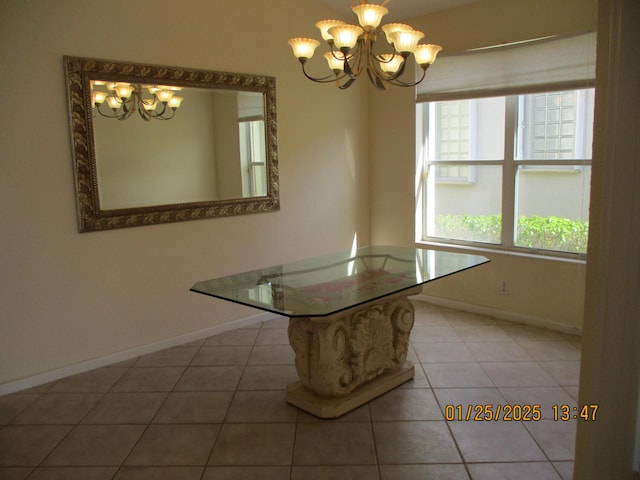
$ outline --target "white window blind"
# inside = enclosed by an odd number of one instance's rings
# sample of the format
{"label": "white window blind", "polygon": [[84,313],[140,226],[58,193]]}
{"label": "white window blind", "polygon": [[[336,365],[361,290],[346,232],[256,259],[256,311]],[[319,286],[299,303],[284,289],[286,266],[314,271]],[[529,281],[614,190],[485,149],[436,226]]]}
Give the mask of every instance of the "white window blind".
{"label": "white window blind", "polygon": [[421,102],[506,95],[513,93],[531,93],[551,90],[556,87],[565,89],[593,87],[595,83],[596,31],[572,36],[547,38],[517,45],[491,48],[472,51],[463,54],[440,57],[427,72],[426,80],[420,83],[417,88],[417,102]]}

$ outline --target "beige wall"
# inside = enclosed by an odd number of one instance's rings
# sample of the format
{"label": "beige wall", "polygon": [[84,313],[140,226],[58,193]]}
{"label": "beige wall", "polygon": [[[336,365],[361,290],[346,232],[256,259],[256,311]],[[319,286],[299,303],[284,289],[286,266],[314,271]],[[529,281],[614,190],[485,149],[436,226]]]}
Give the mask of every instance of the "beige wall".
{"label": "beige wall", "polygon": [[[435,282],[424,287],[423,293],[449,301],[459,302],[501,311],[524,320],[530,319],[571,329],[582,329],[585,271],[585,264],[535,259],[490,253],[491,263],[476,270]],[[410,245],[414,242],[415,111],[414,92],[405,90],[382,93],[370,92],[371,130],[371,243],[394,243]],[[597,25],[597,0],[565,0],[561,2],[553,0],[488,0],[463,7],[408,20],[412,26],[427,33],[424,41],[443,44],[443,54],[462,51],[466,49],[551,35],[595,29]],[[500,295],[499,286],[502,281],[508,282],[510,295]],[[437,60],[432,68],[437,68]]]}
{"label": "beige wall", "polygon": [[[189,292],[191,285],[199,280],[351,247],[355,232],[363,245],[368,242],[368,158],[367,127],[361,116],[367,107],[367,88],[355,85],[347,95],[330,86],[318,86],[304,79],[286,41],[294,35],[313,36],[317,18],[336,16],[319,2],[292,2],[284,0],[230,2],[149,0],[94,2],[83,0],[8,0],[0,3],[0,89],[4,113],[0,127],[0,384],[181,335],[251,315],[258,312]],[[276,76],[281,200],[280,212],[79,234],[77,229],[73,178],[62,55],[80,56]]]}
{"label": "beige wall", "polygon": [[[98,2],[79,0],[10,0],[0,3],[0,93],[5,113],[0,129],[0,384],[244,318],[257,312],[187,291],[198,280],[350,247],[356,233],[360,244],[414,244],[414,90],[397,88],[384,93],[368,88],[362,79],[346,92],[305,81],[285,41],[292,36],[318,36],[313,24],[320,18],[337,16],[318,1],[290,2],[285,0],[229,2],[149,0]],[[276,76],[277,93],[281,204],[280,212],[81,234],[77,232],[73,179],[62,62],[63,54]],[[556,321],[571,326],[581,326],[585,266],[491,254],[493,263],[462,278],[443,280],[425,288],[427,294]],[[595,27],[595,0],[500,0],[489,1],[408,21],[448,51]],[[498,281],[510,281],[510,296],[498,296]],[[224,35],[245,35],[237,46]],[[319,58],[311,66],[323,67]]]}

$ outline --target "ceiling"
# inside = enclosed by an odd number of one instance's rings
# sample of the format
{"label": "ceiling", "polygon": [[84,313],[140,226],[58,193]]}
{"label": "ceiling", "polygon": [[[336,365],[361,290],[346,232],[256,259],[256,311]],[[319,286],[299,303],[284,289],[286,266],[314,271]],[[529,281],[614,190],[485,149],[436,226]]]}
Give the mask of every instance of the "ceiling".
{"label": "ceiling", "polygon": [[[461,6],[477,2],[482,0],[390,0],[385,6],[389,9],[389,13],[384,17],[384,22],[403,20],[440,10],[444,10]],[[321,0],[327,5],[339,11],[344,12],[346,16],[351,14],[351,6],[356,3],[356,0]],[[382,4],[384,0],[373,0],[368,3],[375,3]]]}

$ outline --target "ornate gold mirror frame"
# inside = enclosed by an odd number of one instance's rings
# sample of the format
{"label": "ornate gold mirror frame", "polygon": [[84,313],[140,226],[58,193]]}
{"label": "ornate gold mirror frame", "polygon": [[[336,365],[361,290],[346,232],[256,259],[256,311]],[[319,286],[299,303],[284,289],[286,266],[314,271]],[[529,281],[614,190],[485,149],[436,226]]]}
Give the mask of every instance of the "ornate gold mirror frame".
{"label": "ornate gold mirror frame", "polygon": [[[75,57],[64,57],[72,146],[79,231],[84,232],[255,213],[279,210],[279,199],[275,78],[267,76],[199,70],[184,68],[148,65]],[[116,82],[128,82],[139,85],[162,85],[188,89],[196,89],[195,93],[218,92],[256,92],[263,95],[264,107],[260,123],[264,122],[264,152],[263,173],[264,191],[257,194],[241,195],[236,198],[211,199],[145,203],[122,207],[101,207],[101,199],[104,194],[106,180],[100,177],[96,154],[95,115],[91,89],[96,80]],[[141,118],[132,118],[120,123],[141,122]],[[177,112],[176,117],[188,106],[183,105]],[[137,161],[135,156],[122,163]],[[201,172],[195,171],[189,174],[197,177]],[[119,122],[116,118],[107,122]],[[161,123],[169,125],[173,120]]]}

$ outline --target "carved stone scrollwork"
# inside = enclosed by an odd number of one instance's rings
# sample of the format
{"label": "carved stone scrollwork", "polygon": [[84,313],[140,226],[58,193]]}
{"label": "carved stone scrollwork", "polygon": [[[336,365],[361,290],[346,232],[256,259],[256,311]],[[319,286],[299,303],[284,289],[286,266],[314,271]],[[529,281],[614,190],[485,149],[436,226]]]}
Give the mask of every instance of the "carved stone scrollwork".
{"label": "carved stone scrollwork", "polygon": [[296,355],[296,367],[301,383],[312,392],[325,397],[344,397],[361,385],[370,381],[381,375],[399,370],[406,360],[410,333],[414,320],[413,305],[405,298],[396,298],[326,318],[291,318],[289,325],[289,338]]}

